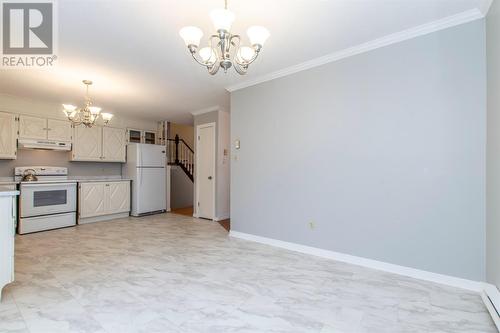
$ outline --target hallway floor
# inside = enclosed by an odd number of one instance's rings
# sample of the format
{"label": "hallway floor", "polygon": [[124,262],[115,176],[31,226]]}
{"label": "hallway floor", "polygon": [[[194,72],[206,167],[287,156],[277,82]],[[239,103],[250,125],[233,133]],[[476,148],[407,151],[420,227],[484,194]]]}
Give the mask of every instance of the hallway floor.
{"label": "hallway floor", "polygon": [[408,333],[497,332],[478,294],[466,291],[302,254],[230,237],[218,223],[172,214],[164,214],[140,218],[128,218],[21,236],[16,237],[16,282],[6,287],[0,307],[0,332],[112,332],[173,332],[194,333],[249,332],[368,333],[387,332]]}

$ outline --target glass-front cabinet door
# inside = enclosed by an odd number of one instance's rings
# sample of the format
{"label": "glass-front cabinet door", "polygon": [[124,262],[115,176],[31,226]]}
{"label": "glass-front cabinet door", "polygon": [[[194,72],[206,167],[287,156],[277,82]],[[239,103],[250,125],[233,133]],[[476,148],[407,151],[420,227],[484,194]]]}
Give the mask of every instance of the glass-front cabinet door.
{"label": "glass-front cabinet door", "polygon": [[128,142],[131,143],[139,143],[152,144],[156,144],[157,133],[154,131],[146,131],[134,129],[128,129]]}
{"label": "glass-front cabinet door", "polygon": [[142,136],[142,132],[139,130],[129,129],[128,132],[128,141],[131,143],[141,143]]}
{"label": "glass-front cabinet door", "polygon": [[149,144],[156,144],[156,133],[154,132],[150,132],[146,131],[144,137],[144,143]]}

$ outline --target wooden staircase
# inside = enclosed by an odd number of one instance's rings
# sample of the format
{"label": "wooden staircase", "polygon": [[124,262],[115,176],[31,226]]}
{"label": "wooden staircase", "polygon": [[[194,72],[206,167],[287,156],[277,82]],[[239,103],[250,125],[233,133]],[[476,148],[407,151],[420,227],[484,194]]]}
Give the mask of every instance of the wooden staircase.
{"label": "wooden staircase", "polygon": [[182,139],[181,140],[177,134],[174,139],[167,139],[168,147],[168,165],[176,165],[180,167],[193,183],[194,181],[194,158],[195,158],[193,149]]}

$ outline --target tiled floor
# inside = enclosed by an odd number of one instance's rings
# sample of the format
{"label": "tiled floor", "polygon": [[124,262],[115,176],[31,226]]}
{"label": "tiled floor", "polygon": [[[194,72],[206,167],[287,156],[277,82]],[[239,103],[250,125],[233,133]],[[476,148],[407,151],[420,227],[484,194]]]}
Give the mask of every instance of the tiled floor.
{"label": "tiled floor", "polygon": [[433,332],[496,332],[479,296],[473,293],[279,249],[228,237],[227,232],[217,223],[176,215],[162,215],[136,219],[124,219],[17,237],[16,282],[5,289],[0,309],[0,332],[184,332],[321,332],[325,333],[360,332]]}

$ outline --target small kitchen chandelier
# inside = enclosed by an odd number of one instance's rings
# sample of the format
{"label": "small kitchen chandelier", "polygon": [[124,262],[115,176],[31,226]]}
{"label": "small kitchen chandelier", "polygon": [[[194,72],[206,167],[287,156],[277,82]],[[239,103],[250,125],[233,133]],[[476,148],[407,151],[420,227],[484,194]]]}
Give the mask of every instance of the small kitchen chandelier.
{"label": "small kitchen chandelier", "polygon": [[236,72],[242,75],[246,74],[249,66],[255,61],[265,42],[270,35],[269,31],[265,28],[260,26],[252,26],[247,30],[247,34],[250,40],[251,46],[241,46],[241,36],[231,33],[231,26],[236,16],[227,9],[227,0],[225,0],[225,5],[224,9],[217,9],[212,11],[210,15],[217,33],[210,36],[209,41],[209,46],[198,49],[203,34],[202,30],[197,27],[191,26],[185,27],[180,30],[180,34],[194,59],[201,65],[206,67],[211,75],[215,75],[221,66],[225,73],[230,67],[234,66]]}
{"label": "small kitchen chandelier", "polygon": [[81,81],[86,85],[86,89],[85,106],[81,108],[77,108],[76,106],[68,104],[63,104],[63,111],[69,120],[76,126],[83,124],[85,126],[89,128],[95,125],[96,120],[101,116],[105,125],[107,125],[114,115],[110,113],[101,113],[101,107],[93,106],[93,102],[89,96],[89,86],[92,85],[92,81],[88,80]]}

